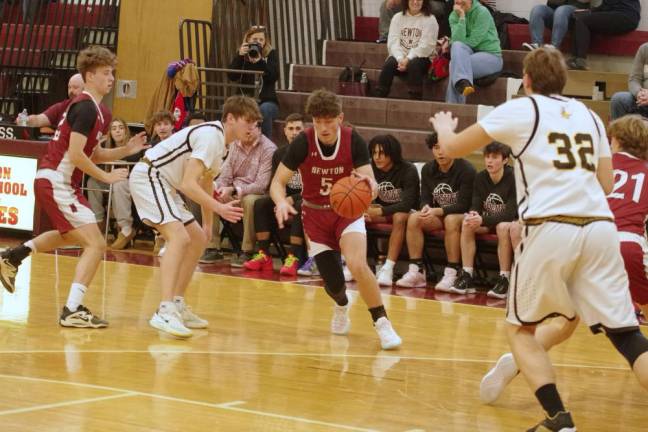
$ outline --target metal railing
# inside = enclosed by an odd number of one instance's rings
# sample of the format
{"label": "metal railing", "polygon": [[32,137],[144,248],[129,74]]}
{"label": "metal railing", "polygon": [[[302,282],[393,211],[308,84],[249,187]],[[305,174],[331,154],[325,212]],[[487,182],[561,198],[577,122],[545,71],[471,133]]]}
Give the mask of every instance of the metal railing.
{"label": "metal railing", "polygon": [[[196,94],[196,99],[195,110],[203,112],[209,120],[219,119],[222,113],[222,106],[227,98],[234,95],[246,95],[257,99],[261,89],[263,71],[258,71],[242,70],[221,68],[197,67],[199,78],[199,85]],[[239,82],[231,81],[228,74],[253,75],[254,79],[254,84],[243,84]]]}

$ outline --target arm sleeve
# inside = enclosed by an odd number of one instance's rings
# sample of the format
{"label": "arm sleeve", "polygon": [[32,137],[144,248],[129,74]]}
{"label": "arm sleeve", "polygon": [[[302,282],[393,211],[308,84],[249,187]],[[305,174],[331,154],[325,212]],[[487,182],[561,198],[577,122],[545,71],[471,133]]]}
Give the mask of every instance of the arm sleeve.
{"label": "arm sleeve", "polygon": [[382,207],[383,215],[386,216],[399,212],[408,213],[415,208],[420,192],[420,187],[418,174],[416,168],[412,165],[408,165],[408,167],[404,174],[402,189],[401,202]]}
{"label": "arm sleeve", "polygon": [[452,28],[452,40],[453,42],[457,41],[462,42],[473,48],[480,44],[485,38],[491,28],[494,27],[494,22],[490,13],[486,8],[480,7],[474,12],[476,15],[474,28],[471,27],[470,31],[470,35],[468,35],[467,24],[467,19],[458,19],[456,24],[457,34]]}
{"label": "arm sleeve", "polygon": [[493,140],[506,144],[512,149],[514,155],[518,154],[528,141],[534,128],[534,125],[537,120],[533,102],[530,98],[526,97],[509,101],[496,108],[478,123]]}
{"label": "arm sleeve", "polygon": [[300,165],[303,163],[307,156],[308,150],[308,142],[305,133],[302,133],[293,140],[289,146],[287,151],[282,160],[282,163],[289,169],[296,172]]}
{"label": "arm sleeve", "polygon": [[428,57],[435,51],[438,35],[439,26],[434,15],[430,15],[425,21],[422,31],[422,35],[417,47],[413,49],[409,52],[408,57],[411,60],[418,57],[422,57],[423,58]]}
{"label": "arm sleeve", "polygon": [[71,127],[71,131],[78,133],[86,137],[90,134],[97,120],[97,112],[94,103],[89,100],[83,100],[73,105],[69,110],[67,116],[67,120]]}
{"label": "arm sleeve", "polygon": [[388,49],[389,55],[394,57],[395,59],[399,61],[405,57],[405,54],[400,44],[400,37],[401,20],[403,17],[403,12],[397,14],[392,18],[389,29],[388,42]]}
{"label": "arm sleeve", "polygon": [[[228,67],[230,69],[240,69],[238,70],[244,69],[244,56],[238,55],[238,52]],[[230,81],[234,81],[236,82],[241,81],[243,74],[235,73],[231,72],[227,74]]]}
{"label": "arm sleeve", "polygon": [[635,97],[639,91],[643,88],[644,73],[644,69],[648,66],[648,43],[641,46],[636,55],[634,59],[632,68],[631,72],[629,76],[628,84],[630,93]]}
{"label": "arm sleeve", "polygon": [[476,212],[483,216],[483,206],[484,198],[482,179],[481,172],[475,176],[475,179],[473,184],[473,188],[472,203],[470,209],[471,210]]}
{"label": "arm sleeve", "polygon": [[351,146],[353,164],[354,168],[370,164],[370,159],[369,152],[367,144],[363,138],[354,130],[352,131]]}
{"label": "arm sleeve", "polygon": [[432,195],[431,191],[429,187],[429,178],[431,175],[431,167],[432,161],[424,165],[421,172],[421,191],[420,204],[421,208],[426,205],[433,207],[432,199]]}
{"label": "arm sleeve", "polygon": [[273,48],[265,60],[265,65],[263,77],[264,82],[264,86],[269,85],[274,86],[274,84],[278,79],[279,75],[278,58],[277,51]]}
{"label": "arm sleeve", "polygon": [[279,148],[273,153],[272,158],[272,170],[271,174],[273,177],[282,159],[285,154],[286,147],[281,147],[283,148]]}
{"label": "arm sleeve", "polygon": [[[260,157],[260,161],[256,177],[253,183],[241,185],[237,185],[240,189],[241,196],[252,194],[264,194],[267,190],[271,179],[272,169],[272,156],[276,149],[276,146],[272,145],[273,146],[268,145],[262,149],[262,153]],[[265,145],[264,143],[259,145]]]}
{"label": "arm sleeve", "polygon": [[462,171],[463,171],[460,175],[461,180],[456,204],[448,206],[443,208],[444,215],[453,214],[459,214],[467,212],[470,209],[473,190],[473,186],[475,177],[475,169],[466,161],[466,165]]}

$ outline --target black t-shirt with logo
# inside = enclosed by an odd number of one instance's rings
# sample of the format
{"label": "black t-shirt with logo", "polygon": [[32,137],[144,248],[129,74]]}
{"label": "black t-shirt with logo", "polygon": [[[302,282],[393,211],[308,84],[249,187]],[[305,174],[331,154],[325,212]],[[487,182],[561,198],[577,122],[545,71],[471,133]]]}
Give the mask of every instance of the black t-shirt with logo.
{"label": "black t-shirt with logo", "polygon": [[461,214],[467,212],[470,208],[473,189],[473,185],[476,173],[475,168],[466,159],[455,159],[447,173],[440,171],[437,161],[433,161],[426,163],[423,167],[421,173],[421,198],[420,202],[421,206],[427,205],[433,208],[442,208],[445,215],[450,214]]}
{"label": "black t-shirt with logo", "polygon": [[481,215],[483,220],[482,225],[488,227],[493,227],[502,222],[509,222],[517,219],[517,207],[514,172],[513,168],[509,166],[505,166],[503,176],[497,184],[493,182],[488,172],[485,169],[476,175],[474,183],[472,203],[471,210],[475,211]]}
{"label": "black t-shirt with logo", "polygon": [[390,170],[386,172],[379,169],[372,163],[373,172],[379,189],[378,196],[374,202],[382,207],[383,216],[388,216],[398,212],[408,213],[413,209],[418,208],[418,203],[420,191],[420,185],[418,173],[416,167],[410,162],[404,161],[398,164],[394,164]]}

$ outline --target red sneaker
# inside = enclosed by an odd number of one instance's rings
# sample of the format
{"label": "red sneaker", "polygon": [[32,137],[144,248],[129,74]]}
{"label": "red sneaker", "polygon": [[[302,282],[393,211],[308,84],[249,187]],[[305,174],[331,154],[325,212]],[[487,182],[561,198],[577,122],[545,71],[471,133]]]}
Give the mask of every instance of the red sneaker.
{"label": "red sneaker", "polygon": [[283,265],[280,270],[280,274],[286,276],[297,276],[297,271],[299,267],[299,262],[298,258],[291,254],[289,254],[286,258]]}
{"label": "red sneaker", "polygon": [[259,271],[272,271],[273,267],[272,258],[264,253],[261,249],[258,253],[253,256],[253,258],[247,261],[243,264],[244,268],[248,270]]}

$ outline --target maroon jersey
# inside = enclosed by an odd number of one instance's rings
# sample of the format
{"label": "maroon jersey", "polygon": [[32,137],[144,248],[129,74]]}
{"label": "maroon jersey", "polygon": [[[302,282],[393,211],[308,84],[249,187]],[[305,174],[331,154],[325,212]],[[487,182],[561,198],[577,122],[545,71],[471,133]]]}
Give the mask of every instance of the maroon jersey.
{"label": "maroon jersey", "polygon": [[340,138],[335,151],[330,157],[324,156],[316,139],[314,128],[309,128],[304,131],[308,142],[308,153],[305,160],[299,167],[303,186],[302,197],[309,202],[318,205],[330,205],[329,196],[333,185],[340,179],[350,175],[354,167],[351,148],[351,128],[341,127]]}
{"label": "maroon jersey", "polygon": [[[56,127],[60,122],[63,116],[67,110],[73,99],[67,99],[50,106],[43,113],[48,119],[51,125]],[[109,109],[102,103],[98,106],[100,106],[101,112],[104,117],[104,121],[106,128],[102,131],[106,136],[109,132],[109,128],[111,120],[111,114]]]}
{"label": "maroon jersey", "polygon": [[613,154],[612,160],[615,181],[613,191],[608,197],[608,203],[614,215],[618,231],[630,232],[643,236],[645,232],[645,223],[648,212],[648,163],[627,153],[622,152]]}
{"label": "maroon jersey", "polygon": [[96,111],[96,119],[88,135],[83,151],[90,158],[101,137],[102,131],[106,130],[107,124],[101,109],[92,96],[88,92],[84,92],[72,100],[57,127],[57,129],[52,139],[49,143],[47,153],[40,161],[39,169],[49,169],[57,172],[61,181],[75,188],[80,187],[83,173],[70,160],[68,151],[72,128],[66,117],[71,108],[76,104],[86,100],[91,100]]}

